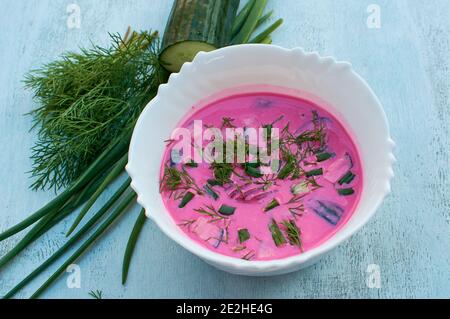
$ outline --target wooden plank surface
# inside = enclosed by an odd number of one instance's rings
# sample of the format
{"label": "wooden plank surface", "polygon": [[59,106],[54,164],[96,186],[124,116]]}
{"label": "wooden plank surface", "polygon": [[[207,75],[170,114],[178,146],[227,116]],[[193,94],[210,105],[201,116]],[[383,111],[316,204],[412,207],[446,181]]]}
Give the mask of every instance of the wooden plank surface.
{"label": "wooden plank surface", "polygon": [[[136,251],[127,285],[123,287],[120,282],[121,261],[126,241],[138,211],[135,207],[98,243],[78,262],[81,272],[81,288],[68,288],[66,281],[71,275],[66,273],[43,297],[87,298],[90,290],[102,290],[105,297],[156,298],[234,298],[371,297],[450,297],[450,106],[449,102],[450,72],[450,2],[446,0],[337,0],[270,0],[269,4],[285,22],[281,30],[274,35],[274,43],[286,47],[300,47],[351,62],[356,70],[367,80],[379,97],[388,115],[393,137],[397,144],[395,174],[391,193],[373,220],[356,235],[317,264],[303,271],[279,277],[251,278],[230,275],[210,267],[169,240],[152,223],[147,223]],[[32,119],[23,115],[36,106],[21,82],[26,72],[54,59],[63,52],[90,43],[107,44],[108,32],[123,32],[129,24],[136,29],[163,29],[171,7],[171,0],[97,0],[4,0],[1,4],[3,15],[0,21],[0,194],[0,231],[16,223],[48,201],[54,194],[50,192],[34,192],[28,189],[30,181],[25,173],[32,167],[29,157],[35,134],[28,132]],[[41,262],[63,243],[70,220],[60,225],[25,252],[11,264],[0,271],[0,296]],[[73,2],[80,10],[80,28],[69,28],[67,22]],[[370,288],[370,272],[372,264],[378,265],[382,288]],[[26,298],[47,278],[50,272],[46,272],[17,296]],[[374,25],[367,21],[371,8],[380,9],[381,28],[369,28]],[[9,250],[19,238],[14,238],[0,243],[0,256]]]}

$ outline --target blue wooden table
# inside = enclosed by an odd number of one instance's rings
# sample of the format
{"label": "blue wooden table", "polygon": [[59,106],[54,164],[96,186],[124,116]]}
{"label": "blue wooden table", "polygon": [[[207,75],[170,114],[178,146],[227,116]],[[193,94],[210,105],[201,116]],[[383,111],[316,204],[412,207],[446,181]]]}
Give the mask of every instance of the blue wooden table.
{"label": "blue wooden table", "polygon": [[[210,267],[169,240],[152,223],[147,223],[139,242],[127,285],[122,287],[120,280],[122,254],[138,209],[133,209],[116,225],[77,263],[81,275],[80,288],[71,288],[71,273],[67,273],[43,295],[49,298],[88,298],[89,290],[102,290],[104,297],[148,298],[165,297],[188,298],[275,298],[336,297],[341,298],[450,297],[450,105],[449,101],[450,73],[450,2],[446,0],[319,0],[270,0],[269,4],[286,23],[274,36],[274,43],[288,47],[300,47],[351,62],[356,70],[370,83],[382,102],[389,118],[393,137],[397,144],[395,174],[391,194],[382,205],[374,219],[356,235],[317,264],[303,271],[278,277],[248,278],[227,274]],[[35,136],[28,132],[32,118],[23,115],[37,106],[21,82],[26,72],[54,59],[64,51],[87,45],[91,41],[101,44],[108,43],[108,32],[124,32],[129,24],[136,29],[163,29],[172,4],[171,0],[100,0],[2,0],[0,26],[0,195],[0,230],[6,229],[39,208],[55,195],[51,192],[33,192],[27,188],[31,181],[25,173],[31,168],[30,152]],[[64,234],[70,224],[71,219],[61,224],[23,253],[12,263],[0,271],[0,296],[8,290],[65,242]],[[17,297],[27,297],[49,276],[49,270],[20,293]],[[19,240],[19,236],[0,243],[0,255],[4,254]]]}

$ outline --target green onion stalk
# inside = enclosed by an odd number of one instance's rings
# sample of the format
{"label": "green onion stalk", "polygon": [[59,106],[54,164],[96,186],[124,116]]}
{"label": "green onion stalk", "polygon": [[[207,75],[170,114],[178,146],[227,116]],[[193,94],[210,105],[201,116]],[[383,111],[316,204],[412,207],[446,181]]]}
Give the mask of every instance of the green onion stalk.
{"label": "green onion stalk", "polygon": [[[27,87],[34,90],[37,98],[44,106],[32,112],[38,128],[38,143],[34,149],[32,158],[35,162],[32,172],[36,180],[32,186],[34,189],[52,187],[56,189],[65,188],[58,196],[24,220],[0,234],[0,242],[30,228],[20,241],[0,259],[0,269],[10,262],[31,244],[75,211],[82,208],[67,233],[68,240],[44,262],[2,297],[11,298],[77,244],[82,243],[39,288],[31,297],[37,298],[63,274],[67,266],[76,261],[132,206],[136,204],[136,194],[130,187],[131,178],[126,178],[101,207],[79,228],[81,224],[99,198],[111,184],[125,174],[124,168],[127,162],[129,145],[134,125],[140,113],[148,102],[156,95],[158,86],[167,80],[168,74],[159,64],[159,42],[157,32],[131,32],[129,28],[123,38],[117,35],[111,35],[114,44],[108,49],[95,47],[91,50],[82,50],[80,54],[69,53],[64,58],[28,75],[25,81]],[[273,11],[263,14],[268,0],[249,0],[237,14],[232,30],[232,44],[247,43],[271,43],[271,34],[281,25],[282,19],[278,20],[252,38],[253,34],[271,19]],[[142,208],[138,215],[125,249],[122,268],[122,284],[126,283],[134,250],[146,221],[145,212]],[[105,110],[104,114],[95,113],[96,108]],[[52,89],[65,94],[52,95]],[[62,106],[69,103],[68,109]]]}

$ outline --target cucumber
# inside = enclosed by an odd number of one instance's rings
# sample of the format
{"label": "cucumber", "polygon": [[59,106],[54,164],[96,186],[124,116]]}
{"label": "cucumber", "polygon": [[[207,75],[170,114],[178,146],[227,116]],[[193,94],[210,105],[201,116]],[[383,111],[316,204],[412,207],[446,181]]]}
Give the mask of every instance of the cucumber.
{"label": "cucumber", "polygon": [[170,72],[178,72],[185,62],[191,62],[197,53],[201,51],[208,52],[230,44],[232,27],[239,4],[239,0],[175,0],[165,31],[162,43],[162,49],[160,57],[161,64]]}

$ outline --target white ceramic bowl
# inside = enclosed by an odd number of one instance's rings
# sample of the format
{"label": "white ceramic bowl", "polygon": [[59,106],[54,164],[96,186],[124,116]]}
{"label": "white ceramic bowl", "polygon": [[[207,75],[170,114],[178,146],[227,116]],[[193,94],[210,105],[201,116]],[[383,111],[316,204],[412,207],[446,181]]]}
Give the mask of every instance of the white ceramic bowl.
{"label": "white ceramic bowl", "polygon": [[[272,45],[263,45],[253,44],[233,46],[207,53],[199,53],[192,63],[185,63],[179,74],[172,74],[167,84],[160,86],[158,94],[147,106],[140,116],[134,131],[130,147],[127,170],[132,179],[132,188],[138,193],[138,201],[145,209],[148,217],[153,220],[166,235],[182,246],[208,263],[231,273],[256,276],[282,274],[301,269],[315,262],[322,256],[340,244],[360,229],[372,217],[384,198],[390,190],[390,180],[393,176],[392,164],[395,160],[392,154],[394,144],[390,137],[386,116],[377,98],[364,80],[353,71],[349,63],[337,61],[330,57],[321,57],[316,53],[306,53],[300,49],[287,49]],[[212,96],[216,97],[231,88],[240,87],[244,91],[253,91],[255,86],[268,85],[266,89],[276,86],[283,88],[292,95],[320,100],[328,105],[328,110],[343,122],[353,135],[360,152],[364,175],[363,189],[359,204],[350,220],[331,238],[316,248],[299,255],[283,259],[267,261],[247,261],[218,254],[201,246],[187,236],[175,223],[165,208],[159,190],[160,167],[166,145],[164,141],[169,138],[172,131],[193,105],[198,105]]]}

